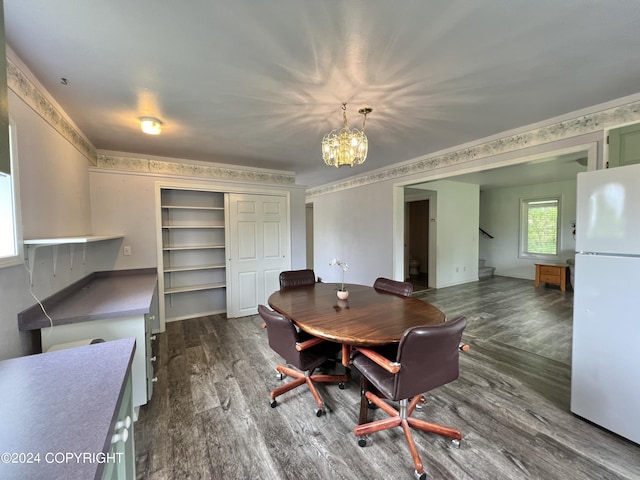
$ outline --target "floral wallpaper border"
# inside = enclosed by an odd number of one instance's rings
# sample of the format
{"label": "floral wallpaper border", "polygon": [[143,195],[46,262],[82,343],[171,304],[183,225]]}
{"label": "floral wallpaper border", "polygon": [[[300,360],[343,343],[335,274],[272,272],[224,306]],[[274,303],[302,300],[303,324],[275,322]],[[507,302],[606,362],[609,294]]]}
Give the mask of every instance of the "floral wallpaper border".
{"label": "floral wallpaper border", "polygon": [[193,177],[246,182],[290,185],[295,183],[295,175],[290,173],[237,169],[231,168],[219,165],[200,165],[134,157],[103,154],[97,154],[97,167],[107,169],[134,172]]}
{"label": "floral wallpaper border", "polygon": [[419,160],[358,177],[353,177],[341,182],[309,189],[306,193],[306,198],[327,194],[356,187],[425,172],[517,150],[598,131],[621,124],[640,120],[640,101],[626,104],[549,125],[447,153],[442,155],[428,156]]}
{"label": "floral wallpaper border", "polygon": [[8,87],[68,141],[94,166],[109,169],[170,175],[178,175],[202,178],[213,178],[221,180],[290,185],[295,183],[295,174],[286,172],[257,170],[227,167],[218,164],[209,166],[143,158],[98,154],[95,148],[78,130],[22,71],[11,59],[7,57],[7,77]]}
{"label": "floral wallpaper border", "polygon": [[[307,190],[307,198],[365,185],[425,172],[538,145],[598,131],[620,124],[640,120],[640,100],[549,125],[440,155],[427,156],[418,160],[360,176],[348,178],[344,181]],[[95,148],[58,110],[9,58],[7,58],[7,86],[65,138],[95,166],[107,169],[209,178],[266,183],[295,184],[295,173],[254,171],[214,165],[209,166],[131,157],[98,154]]]}
{"label": "floral wallpaper border", "polygon": [[87,158],[92,165],[96,165],[96,149],[59,111],[49,100],[24,74],[7,56],[7,83],[9,88],[65,138],[82,154]]}

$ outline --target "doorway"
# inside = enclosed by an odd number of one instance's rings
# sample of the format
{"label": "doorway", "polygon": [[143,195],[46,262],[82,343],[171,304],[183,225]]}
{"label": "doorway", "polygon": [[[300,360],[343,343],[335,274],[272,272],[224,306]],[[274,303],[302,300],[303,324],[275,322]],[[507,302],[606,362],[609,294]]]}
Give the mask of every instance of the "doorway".
{"label": "doorway", "polygon": [[414,286],[414,291],[424,290],[428,287],[429,255],[429,216],[430,202],[428,198],[423,200],[411,201],[406,203],[406,216],[407,220],[406,225],[405,243],[406,247],[405,256],[405,278]]}

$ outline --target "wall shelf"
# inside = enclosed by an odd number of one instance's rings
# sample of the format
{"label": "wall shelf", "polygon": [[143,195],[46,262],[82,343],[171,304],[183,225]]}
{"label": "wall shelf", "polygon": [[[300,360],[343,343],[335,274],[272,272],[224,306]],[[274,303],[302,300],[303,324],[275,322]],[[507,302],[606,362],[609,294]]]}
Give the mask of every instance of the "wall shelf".
{"label": "wall shelf", "polygon": [[179,246],[165,245],[163,248],[164,251],[183,250],[192,250],[213,249],[226,249],[225,245],[189,245]]}
{"label": "wall shelf", "polygon": [[173,321],[226,311],[226,267],[225,194],[221,192],[164,187],[160,191],[160,234],[161,253],[158,263],[161,293],[164,300],[164,321]]}
{"label": "wall shelf", "polygon": [[62,237],[48,238],[24,239],[24,245],[37,245],[41,246],[71,244],[84,244],[93,242],[124,238],[124,235],[90,235],[88,236]]}
{"label": "wall shelf", "polygon": [[178,209],[191,210],[224,210],[224,207],[206,206],[200,206],[178,205],[163,205],[162,208],[165,209],[173,209],[180,210]]}
{"label": "wall shelf", "polygon": [[227,287],[225,283],[210,283],[212,284],[192,285],[188,286],[178,287],[165,288],[164,293],[165,295],[170,294],[182,293],[214,289],[223,288]]}
{"label": "wall shelf", "polygon": [[171,267],[167,266],[164,268],[164,272],[182,272],[199,270],[218,269],[222,269],[226,268],[226,264],[212,264],[210,265],[197,265],[191,266]]}
{"label": "wall shelf", "polygon": [[33,285],[33,276],[36,253],[39,248],[44,247],[52,247],[53,274],[55,277],[57,265],[58,247],[61,245],[69,245],[70,253],[70,268],[73,269],[73,260],[74,246],[80,243],[83,247],[83,258],[82,263],[84,264],[86,260],[86,244],[89,243],[120,239],[124,238],[124,235],[94,235],[67,237],[39,238],[31,239],[25,239],[23,243],[27,246],[27,258],[29,265],[29,270],[30,284]]}
{"label": "wall shelf", "polygon": [[162,228],[165,229],[225,229],[224,225],[163,225]]}

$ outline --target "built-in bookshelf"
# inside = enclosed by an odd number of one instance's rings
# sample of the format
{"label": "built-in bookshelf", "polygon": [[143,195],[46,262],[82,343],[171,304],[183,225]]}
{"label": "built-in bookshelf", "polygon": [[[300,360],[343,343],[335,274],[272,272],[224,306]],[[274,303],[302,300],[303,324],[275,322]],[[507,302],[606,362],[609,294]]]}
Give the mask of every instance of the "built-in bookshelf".
{"label": "built-in bookshelf", "polygon": [[165,321],[174,321],[199,316],[226,312],[225,194],[221,192],[167,188],[161,188],[162,264],[161,268],[164,303]]}

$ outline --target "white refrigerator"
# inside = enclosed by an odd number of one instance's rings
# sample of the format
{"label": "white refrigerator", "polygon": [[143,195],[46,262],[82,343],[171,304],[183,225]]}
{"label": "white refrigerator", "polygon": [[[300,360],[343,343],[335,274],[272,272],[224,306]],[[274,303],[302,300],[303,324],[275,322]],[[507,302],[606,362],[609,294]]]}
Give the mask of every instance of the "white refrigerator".
{"label": "white refrigerator", "polygon": [[640,164],[618,168],[580,173],[577,180],[576,253],[575,261],[571,399],[571,412],[639,444],[640,442]]}

